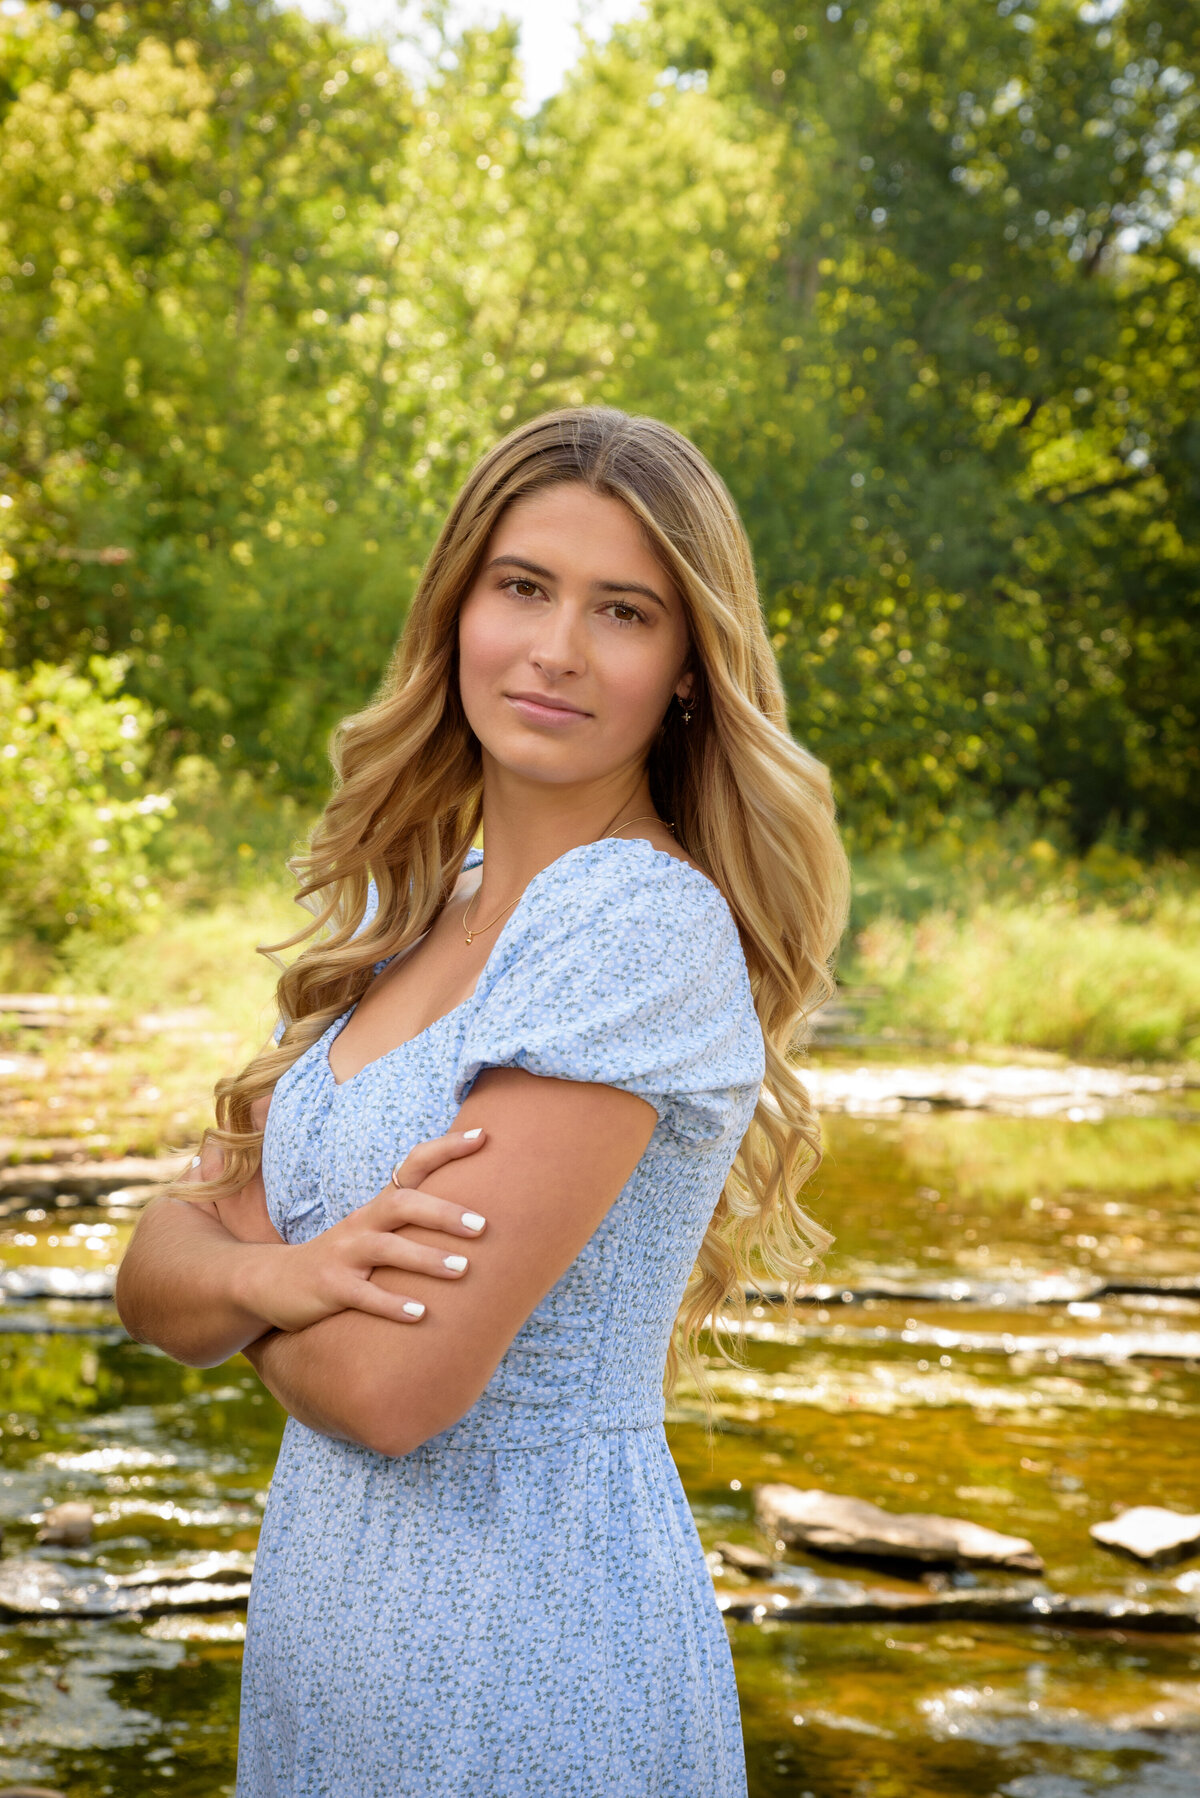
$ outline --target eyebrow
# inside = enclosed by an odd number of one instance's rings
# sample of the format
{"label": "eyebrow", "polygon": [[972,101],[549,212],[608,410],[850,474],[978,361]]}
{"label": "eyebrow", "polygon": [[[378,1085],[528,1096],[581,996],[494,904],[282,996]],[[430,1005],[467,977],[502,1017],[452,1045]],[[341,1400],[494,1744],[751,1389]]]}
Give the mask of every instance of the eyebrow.
{"label": "eyebrow", "polygon": [[[591,584],[599,591],[617,593],[632,591],[643,595],[657,604],[664,612],[668,609],[666,603],[658,593],[643,584],[633,581],[598,581]],[[494,558],[485,566],[484,573],[503,565],[521,567],[542,578],[552,580],[556,578],[552,571],[523,557],[508,555]]]}

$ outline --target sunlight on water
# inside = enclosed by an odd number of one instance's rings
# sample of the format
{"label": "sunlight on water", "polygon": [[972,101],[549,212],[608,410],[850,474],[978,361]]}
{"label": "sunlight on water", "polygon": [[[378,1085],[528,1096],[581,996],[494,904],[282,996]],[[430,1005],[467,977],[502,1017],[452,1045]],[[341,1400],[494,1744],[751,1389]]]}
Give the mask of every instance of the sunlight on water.
{"label": "sunlight on water", "polygon": [[[1196,1270],[1200,1144],[1185,1118],[1114,1115],[1095,1121],[909,1108],[894,1115],[834,1113],[812,1209],[838,1235],[819,1286],[788,1326],[765,1293],[745,1331],[725,1338],[740,1367],[709,1357],[721,1428],[710,1450],[697,1395],[682,1387],[668,1417],[668,1437],[689,1494],[735,1651],[753,1798],[1085,1798],[1119,1789],[1125,1798],[1193,1798],[1200,1785],[1200,1635],[1161,1618],[1200,1605],[1200,1555],[1154,1566],[1104,1548],[1088,1528],[1137,1503],[1197,1511],[1193,1448],[1200,1405],[1200,1299]],[[27,1213],[6,1220],[0,1262],[7,1295],[0,1346],[6,1405],[0,1489],[9,1618],[0,1624],[0,1717],[8,1778],[57,1785],[77,1798],[169,1791],[198,1798],[231,1792],[244,1593],[282,1418],[242,1361],[200,1372],[127,1342],[104,1298],[70,1298],[72,1271],[110,1267],[130,1225],[120,1212]],[[1044,1576],[779,1550],[757,1525],[755,1489],[781,1484],[865,1499],[890,1511],[947,1514],[1034,1543]],[[49,1507],[72,1498],[95,1507],[94,1541],[70,1547],[35,1540]],[[1123,1617],[1067,1626],[1056,1604],[1125,1603]],[[18,1569],[54,1611],[16,1621]],[[919,1598],[943,1608],[921,1621],[880,1610]],[[81,1598],[110,1615],[66,1615]],[[131,1617],[112,1607],[150,1603]]]}

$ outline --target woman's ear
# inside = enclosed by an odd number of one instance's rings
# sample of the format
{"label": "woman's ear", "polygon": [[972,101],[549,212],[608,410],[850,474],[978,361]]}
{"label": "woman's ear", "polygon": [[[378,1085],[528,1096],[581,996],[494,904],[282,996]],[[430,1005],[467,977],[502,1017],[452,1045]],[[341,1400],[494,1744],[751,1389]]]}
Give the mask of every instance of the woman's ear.
{"label": "woman's ear", "polygon": [[682,704],[688,705],[694,696],[695,686],[694,676],[689,669],[682,675],[675,688],[675,695]]}

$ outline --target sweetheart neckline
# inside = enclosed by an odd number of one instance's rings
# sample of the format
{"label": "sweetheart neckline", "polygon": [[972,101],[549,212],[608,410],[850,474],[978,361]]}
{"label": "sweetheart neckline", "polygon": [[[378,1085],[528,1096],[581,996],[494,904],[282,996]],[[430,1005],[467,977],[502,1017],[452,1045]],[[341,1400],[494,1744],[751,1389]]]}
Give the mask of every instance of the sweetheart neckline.
{"label": "sweetheart neckline", "polygon": [[[609,837],[574,846],[538,871],[526,885],[481,969],[474,988],[463,1000],[414,1035],[366,1062],[353,1074],[341,1081],[336,1078],[329,1059],[330,1048],[357,1008],[358,1001],[329,1026],[322,1042],[322,1066],[335,1092],[346,1090],[372,1069],[386,1062],[420,1041],[441,1024],[461,1013],[477,997],[493,959],[498,956],[504,938],[518,918],[531,891],[544,876],[580,851],[594,849],[608,843],[619,843],[629,846],[637,845],[683,869],[719,892],[715,882],[685,860],[657,847],[644,837],[627,838]],[[409,954],[424,938],[424,933],[407,949]],[[469,865],[473,868],[482,865],[482,852],[477,852],[480,860]]]}

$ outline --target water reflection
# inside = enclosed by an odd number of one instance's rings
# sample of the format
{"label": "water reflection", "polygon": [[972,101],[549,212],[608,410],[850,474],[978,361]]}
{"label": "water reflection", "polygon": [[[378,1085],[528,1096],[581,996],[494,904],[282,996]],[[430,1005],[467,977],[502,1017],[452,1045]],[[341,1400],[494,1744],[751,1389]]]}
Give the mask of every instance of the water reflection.
{"label": "water reflection", "polygon": [[[712,1362],[723,1429],[710,1453],[694,1393],[681,1392],[668,1432],[721,1591],[755,1606],[728,1622],[742,1696],[753,1798],[998,1798],[1086,1798],[1104,1791],[1169,1798],[1200,1790],[1200,1635],[997,1622],[783,1622],[778,1610],[820,1587],[899,1593],[997,1590],[1014,1576],[976,1571],[942,1574],[795,1552],[779,1558],[755,1527],[754,1487],[778,1481],[866,1498],[891,1510],[949,1513],[1032,1541],[1045,1563],[1041,1592],[1120,1595],[1165,1607],[1200,1606],[1200,1557],[1147,1567],[1096,1544],[1087,1526],[1138,1502],[1196,1511],[1194,1425],[1200,1406],[1199,1134],[1174,1115],[1016,1117],[936,1109],[828,1119],[828,1154],[810,1207],[838,1236],[824,1271],[830,1285],[786,1328],[768,1301],[754,1307],[739,1369]],[[0,1324],[5,1420],[0,1502],[7,1565],[43,1560],[79,1579],[123,1579],[144,1566],[252,1554],[282,1419],[244,1363],[193,1371],[126,1341],[107,1302],[64,1299],[43,1281],[39,1297],[9,1296]],[[138,1791],[204,1798],[231,1791],[242,1614],[237,1608],[136,1619],[45,1618],[0,1624],[0,1719],[8,1777],[58,1785],[77,1798]],[[39,1213],[36,1208],[5,1220],[4,1267],[111,1270],[130,1222],[118,1209]],[[66,1498],[96,1507],[91,1547],[38,1546],[37,1517]],[[718,1541],[767,1553],[767,1575],[742,1572],[716,1551]]]}

